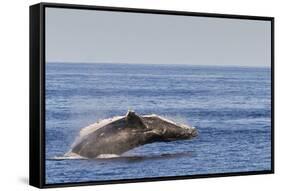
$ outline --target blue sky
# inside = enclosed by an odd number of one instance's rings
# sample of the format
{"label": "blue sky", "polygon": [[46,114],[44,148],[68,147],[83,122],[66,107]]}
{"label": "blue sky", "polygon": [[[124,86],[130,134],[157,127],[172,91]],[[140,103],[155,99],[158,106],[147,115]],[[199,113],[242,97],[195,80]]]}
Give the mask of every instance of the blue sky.
{"label": "blue sky", "polygon": [[269,21],[262,21],[234,19],[180,16],[117,12],[86,10],[54,8],[47,8],[46,13],[46,58],[47,62],[69,62],[73,63],[77,62],[90,63],[125,63],[132,64],[136,63],[151,64],[176,64],[199,65],[250,66],[270,66],[270,56],[271,29]]}

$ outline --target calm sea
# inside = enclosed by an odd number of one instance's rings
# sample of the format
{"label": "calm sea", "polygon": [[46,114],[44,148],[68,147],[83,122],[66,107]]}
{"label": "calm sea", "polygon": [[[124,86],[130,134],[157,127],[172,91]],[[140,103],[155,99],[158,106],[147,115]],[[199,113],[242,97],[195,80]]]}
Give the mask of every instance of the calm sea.
{"label": "calm sea", "polygon": [[[271,170],[271,93],[270,68],[223,67],[211,66],[154,65],[118,64],[83,64],[50,63],[46,64],[46,183],[60,183],[143,178],[148,177],[178,176],[185,175]],[[154,143],[136,148],[117,158],[107,159],[81,160],[55,160],[69,150],[80,129],[98,120],[124,114],[131,108],[140,114],[158,114],[178,122],[188,123],[198,128],[199,136],[192,140],[187,140],[164,143]]]}

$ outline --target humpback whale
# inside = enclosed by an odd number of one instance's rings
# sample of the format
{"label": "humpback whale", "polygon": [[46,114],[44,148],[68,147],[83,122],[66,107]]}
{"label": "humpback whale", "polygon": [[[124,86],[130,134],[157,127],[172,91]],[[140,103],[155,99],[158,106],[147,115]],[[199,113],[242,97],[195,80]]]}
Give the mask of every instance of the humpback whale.
{"label": "humpback whale", "polygon": [[82,129],[72,146],[70,151],[65,154],[65,156],[77,156],[85,158],[95,158],[101,155],[109,154],[114,155],[119,155],[127,151],[139,146],[155,142],[167,142],[177,140],[190,139],[195,137],[198,135],[196,128],[188,125],[177,123],[163,117],[154,114],[150,115],[144,115],[142,116],[137,114],[133,111],[128,111],[125,116],[119,116],[99,121]]}

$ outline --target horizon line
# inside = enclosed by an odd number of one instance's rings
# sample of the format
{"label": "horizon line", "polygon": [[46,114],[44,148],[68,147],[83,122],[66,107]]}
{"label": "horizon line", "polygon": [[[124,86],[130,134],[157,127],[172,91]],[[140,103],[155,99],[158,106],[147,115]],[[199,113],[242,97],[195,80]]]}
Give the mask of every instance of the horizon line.
{"label": "horizon line", "polygon": [[200,64],[194,65],[196,64],[192,64],[176,63],[172,64],[164,63],[135,63],[111,62],[73,62],[53,61],[45,61],[46,64],[91,64],[95,65],[110,64],[115,64],[132,65],[173,65],[190,66],[209,66],[213,67],[211,66],[219,67],[217,66],[226,67],[237,67],[254,68],[271,68],[271,65],[267,66],[248,65],[216,65]]}

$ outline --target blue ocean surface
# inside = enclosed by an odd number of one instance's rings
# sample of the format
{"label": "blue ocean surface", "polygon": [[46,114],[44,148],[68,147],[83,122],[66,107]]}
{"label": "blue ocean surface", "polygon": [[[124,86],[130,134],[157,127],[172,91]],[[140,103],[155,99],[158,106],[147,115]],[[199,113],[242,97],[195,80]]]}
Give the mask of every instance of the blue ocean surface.
{"label": "blue ocean surface", "polygon": [[[270,68],[236,67],[168,65],[114,64],[46,63],[46,184],[77,182],[114,180],[174,176],[271,170],[271,74]],[[161,142],[149,144],[131,150],[117,158],[82,160],[57,160],[69,150],[76,137],[81,129],[101,119],[109,118],[118,115],[124,115],[129,108],[140,114],[155,114],[163,116],[178,122],[186,123],[196,127],[199,133],[198,137],[191,140],[183,140],[171,142]]]}

